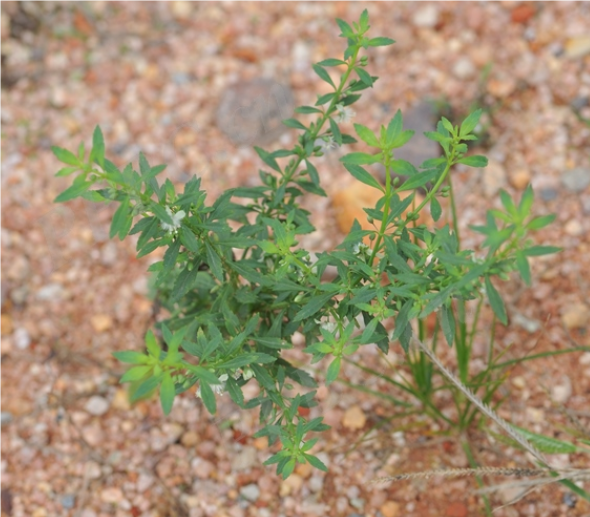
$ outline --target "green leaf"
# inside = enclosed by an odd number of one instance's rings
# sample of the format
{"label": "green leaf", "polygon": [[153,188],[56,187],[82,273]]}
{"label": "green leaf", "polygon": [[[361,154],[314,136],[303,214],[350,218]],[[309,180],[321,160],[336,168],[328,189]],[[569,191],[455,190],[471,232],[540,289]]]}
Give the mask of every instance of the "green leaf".
{"label": "green leaf", "polygon": [[547,226],[553,222],[556,218],[556,214],[548,214],[550,215],[541,216],[533,218],[530,222],[527,223],[526,228],[530,230],[537,230]]}
{"label": "green leaf", "polygon": [[120,240],[123,240],[130,228],[129,220],[130,218],[130,204],[129,197],[126,197],[121,203],[114,215],[110,226],[109,237],[112,239],[115,235],[119,235]]}
{"label": "green leaf", "polygon": [[335,357],[330,364],[327,370],[326,379],[326,385],[330,384],[336,380],[339,374],[341,366],[341,357]]}
{"label": "green leaf", "polygon": [[211,388],[207,382],[201,380],[199,384],[200,389],[201,397],[205,406],[211,415],[214,415],[216,412],[216,399],[214,394]]}
{"label": "green leaf", "polygon": [[140,399],[154,391],[160,383],[160,376],[152,376],[140,383],[135,389],[130,392],[130,402],[134,402]]}
{"label": "green leaf", "polygon": [[81,168],[77,166],[73,166],[75,167],[65,167],[60,169],[55,175],[57,177],[62,177],[67,176],[75,172]]}
{"label": "green leaf", "polygon": [[387,37],[376,37],[369,40],[368,45],[372,47],[385,46],[387,46],[395,43],[395,40],[392,39]]}
{"label": "green leaf", "polygon": [[346,163],[359,165],[376,163],[380,161],[382,154],[372,155],[365,153],[358,152],[354,152],[346,155],[341,158],[340,157],[340,161],[346,164]]}
{"label": "green leaf", "polygon": [[539,256],[556,253],[560,252],[564,249],[558,247],[550,246],[532,246],[523,250],[522,251],[525,256]]}
{"label": "green leaf", "polygon": [[466,135],[470,134],[477,125],[483,110],[479,109],[468,115],[466,119],[462,122],[459,133],[460,137],[466,136]]}
{"label": "green leaf", "polygon": [[304,456],[308,463],[314,467],[322,471],[327,472],[328,470],[327,466],[318,458],[316,456],[309,454],[304,454]]}
{"label": "green leaf", "polygon": [[516,262],[517,268],[522,278],[526,285],[531,286],[531,273],[529,264],[525,254],[520,250],[516,252]]}
{"label": "green leaf", "polygon": [[445,116],[441,117],[441,122],[444,128],[451,134],[455,133],[454,132],[454,128],[452,124]]}
{"label": "green leaf", "polygon": [[416,131],[412,130],[405,130],[395,138],[391,144],[391,147],[396,148],[402,147],[404,145],[412,138]]}
{"label": "green leaf", "polygon": [[508,322],[507,315],[504,303],[498,292],[490,280],[489,276],[485,276],[485,284],[486,290],[490,304],[495,314],[501,322],[506,326]]}
{"label": "green leaf", "polygon": [[402,159],[396,159],[391,161],[391,169],[397,174],[405,176],[413,176],[418,174],[418,170],[414,166],[414,165],[407,161]]}
{"label": "green leaf", "polygon": [[374,82],[373,78],[364,69],[357,67],[356,66],[355,70],[359,77],[362,82],[363,83],[368,86],[373,86]]}
{"label": "green leaf", "polygon": [[93,135],[93,145],[91,155],[96,163],[98,163],[102,167],[104,167],[105,151],[105,147],[104,138],[100,126],[96,125]]}
{"label": "green leaf", "polygon": [[149,365],[150,366],[137,366],[133,367],[126,371],[124,375],[121,377],[119,382],[122,384],[128,382],[137,381],[144,378],[153,370],[153,366]]}
{"label": "green leaf", "polygon": [[364,142],[371,146],[376,147],[380,147],[380,143],[378,139],[372,131],[367,127],[363,125],[354,123],[354,127],[357,134]]}
{"label": "green leaf", "polygon": [[146,347],[151,357],[159,359],[161,351],[161,349],[155,336],[151,330],[146,333],[145,341]]}
{"label": "green leaf", "polygon": [[315,104],[316,106],[320,106],[329,102],[332,100],[335,94],[336,93],[332,92],[319,96]]}
{"label": "green leaf", "polygon": [[336,89],[336,87],[332,79],[329,74],[323,67],[318,65],[319,64],[313,64],[312,67],[314,71],[321,79],[329,84],[335,89]]}
{"label": "green leaf", "polygon": [[324,67],[330,67],[342,65],[347,65],[346,61],[345,61],[338,59],[333,58],[329,58],[322,61],[318,63],[317,64]]}
{"label": "green leaf", "polygon": [[273,156],[262,148],[255,146],[254,148],[257,153],[264,163],[279,173],[282,172],[280,167]]}
{"label": "green leaf", "polygon": [[484,156],[480,155],[470,156],[459,159],[456,163],[460,163],[468,166],[475,167],[487,167],[488,163],[488,159]]}
{"label": "green leaf", "polygon": [[445,305],[443,305],[441,309],[441,326],[446,340],[449,346],[452,347],[454,342],[456,326],[455,325],[455,320],[452,308]]}
{"label": "green leaf", "polygon": [[206,241],[205,243],[207,256],[207,260],[208,264],[212,271],[215,277],[223,283],[224,277],[222,265],[222,262],[219,256],[210,243]]}
{"label": "green leaf", "polygon": [[173,405],[175,394],[175,389],[174,382],[169,372],[165,372],[163,378],[160,388],[160,398],[161,406],[165,415],[168,415],[171,411]]}
{"label": "green leaf", "polygon": [[438,176],[440,170],[436,169],[431,169],[419,173],[411,177],[406,181],[396,190],[400,191],[413,190],[424,186]]}
{"label": "green leaf", "polygon": [[368,22],[369,24],[369,19],[368,10],[364,9],[361,14],[361,15],[359,19],[359,27],[360,25],[361,32],[365,32],[369,27]]}
{"label": "green leaf", "polygon": [[341,31],[340,37],[353,38],[355,34],[353,30],[350,25],[346,22],[342,20],[337,18],[336,21]]}
{"label": "green leaf", "polygon": [[324,293],[324,294],[311,298],[303,308],[298,313],[293,320],[295,322],[304,320],[317,313],[334,295],[334,293]]}
{"label": "green leaf", "polygon": [[384,187],[367,171],[359,165],[344,162],[344,167],[350,172],[352,176],[362,183],[375,188],[382,192],[385,191]]}
{"label": "green leaf", "polygon": [[58,147],[54,145],[50,147],[56,158],[61,162],[66,163],[69,165],[77,165],[79,169],[83,165],[76,155],[70,151],[61,147]]}
{"label": "green leaf", "polygon": [[117,352],[113,352],[112,355],[118,360],[123,363],[134,364],[138,364],[138,365],[147,363],[148,358],[145,354],[135,351],[121,351]]}
{"label": "green leaf", "polygon": [[299,121],[293,118],[289,118],[282,121],[283,124],[288,127],[296,129],[307,130],[307,127],[304,125]]}
{"label": "green leaf", "polygon": [[297,108],[295,108],[295,113],[302,113],[300,114],[306,115],[312,113],[320,113],[323,111],[321,110],[312,106],[300,106]]}
{"label": "green leaf", "polygon": [[54,201],[55,203],[64,202],[73,199],[80,196],[88,190],[92,186],[93,182],[87,181],[79,181],[81,182],[76,182],[56,197]]}
{"label": "green leaf", "polygon": [[522,219],[527,217],[530,213],[532,205],[534,201],[534,193],[531,185],[529,184],[526,188],[519,203],[518,208],[518,212]]}
{"label": "green leaf", "polygon": [[439,202],[436,198],[437,197],[432,197],[431,200],[430,205],[430,209],[433,220],[436,222],[439,220],[442,214],[442,208]]}
{"label": "green leaf", "polygon": [[329,119],[329,123],[332,134],[334,140],[338,145],[342,145],[342,137],[340,129],[338,125],[334,120],[334,119],[330,117]]}
{"label": "green leaf", "polygon": [[230,374],[226,382],[226,386],[232,400],[240,407],[244,407],[244,396],[242,391],[240,387],[234,378]]}

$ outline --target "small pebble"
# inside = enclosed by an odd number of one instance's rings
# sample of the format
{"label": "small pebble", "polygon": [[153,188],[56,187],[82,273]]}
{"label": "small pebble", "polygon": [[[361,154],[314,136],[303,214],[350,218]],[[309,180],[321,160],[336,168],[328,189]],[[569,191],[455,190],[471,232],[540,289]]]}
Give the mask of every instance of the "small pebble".
{"label": "small pebble", "polygon": [[568,491],[563,494],[562,498],[562,502],[567,506],[570,508],[575,508],[577,503],[577,499],[576,495]]}
{"label": "small pebble", "polygon": [[247,470],[253,466],[257,461],[257,453],[255,448],[250,446],[246,446],[240,453],[236,454],[232,460],[232,470],[237,471]]}
{"label": "small pebble", "polygon": [[12,414],[10,412],[6,411],[2,411],[0,414],[0,418],[1,426],[4,426],[12,422],[13,418]]}
{"label": "small pebble", "polygon": [[552,398],[556,403],[562,404],[566,402],[571,397],[572,393],[572,386],[571,381],[567,375],[563,375],[560,383],[553,386],[551,390]]}
{"label": "small pebble", "polygon": [[573,192],[580,192],[586,189],[590,184],[590,168],[576,167],[578,168],[571,169],[567,171],[561,175],[561,181],[564,186],[569,190]]}
{"label": "small pebble", "polygon": [[524,190],[531,181],[531,173],[529,169],[519,169],[510,174],[509,181],[513,187],[519,190]]}
{"label": "small pebble", "polygon": [[36,298],[43,301],[46,300],[50,300],[61,299],[64,290],[62,284],[53,283],[42,287],[37,291]]}
{"label": "small pebble", "polygon": [[567,234],[573,236],[579,236],[583,234],[584,230],[582,224],[577,219],[573,219],[569,221],[565,225],[564,229]]}
{"label": "small pebble", "polygon": [[75,496],[72,494],[67,494],[61,497],[61,505],[62,505],[64,509],[71,509],[74,507],[75,503]]}
{"label": "small pebble", "polygon": [[103,265],[109,267],[113,266],[117,261],[118,256],[118,252],[116,243],[112,241],[108,241],[101,249],[100,260]]}
{"label": "small pebble", "polygon": [[343,416],[342,425],[348,429],[355,430],[363,428],[366,422],[366,416],[362,409],[358,405],[354,405],[347,409]]}
{"label": "small pebble", "polygon": [[113,487],[109,487],[102,490],[100,496],[101,500],[106,503],[115,504],[119,503],[123,500],[123,495],[122,491],[118,488]]}
{"label": "small pebble", "polygon": [[30,336],[28,332],[25,328],[20,327],[15,330],[13,336],[14,341],[14,345],[20,350],[25,350],[30,346],[31,340]]}
{"label": "small pebble", "polygon": [[557,198],[558,193],[556,189],[550,188],[544,188],[540,189],[540,196],[542,200],[547,201],[551,201]]}
{"label": "small pebble", "polygon": [[104,398],[100,396],[92,396],[87,402],[85,406],[85,410],[92,415],[97,416],[101,416],[105,414],[108,410],[110,405],[108,401]]}
{"label": "small pebble", "polygon": [[244,498],[249,501],[254,502],[258,499],[260,495],[260,491],[259,487],[255,484],[244,485],[240,490],[240,495]]}
{"label": "small pebble", "polygon": [[380,510],[384,517],[398,517],[400,509],[400,505],[393,501],[388,501],[381,505]]}
{"label": "small pebble", "polygon": [[412,17],[412,21],[414,26],[422,28],[431,28],[435,27],[438,22],[439,16],[439,11],[438,6],[432,4],[428,4],[416,10]]}
{"label": "small pebble", "polygon": [[590,308],[582,303],[576,303],[565,307],[562,313],[562,322],[567,329],[581,328],[587,326],[590,321]]}
{"label": "small pebble", "polygon": [[476,72],[476,68],[473,63],[469,58],[465,57],[461,57],[454,65],[452,69],[453,74],[459,79],[466,79],[470,78],[474,76]]}

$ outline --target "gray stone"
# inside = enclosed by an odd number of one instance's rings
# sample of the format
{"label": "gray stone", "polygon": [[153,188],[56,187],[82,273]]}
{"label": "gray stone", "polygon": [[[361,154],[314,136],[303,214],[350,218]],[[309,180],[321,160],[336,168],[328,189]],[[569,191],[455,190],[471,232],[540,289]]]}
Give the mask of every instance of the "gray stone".
{"label": "gray stone", "polygon": [[561,179],[562,184],[569,190],[575,192],[580,192],[586,189],[590,184],[590,168],[576,167],[578,168],[571,169],[562,174]]}
{"label": "gray stone", "polygon": [[270,79],[259,78],[251,81],[240,82],[227,88],[223,94],[217,111],[216,120],[218,126],[234,144],[243,145],[269,145],[288,129],[281,121],[292,117],[294,108],[294,97],[290,88],[286,85]]}
{"label": "gray stone", "polygon": [[61,504],[64,509],[71,509],[74,507],[75,503],[75,496],[72,494],[66,494],[61,497]]}
{"label": "gray stone", "polygon": [[540,196],[542,200],[547,201],[551,201],[555,199],[556,199],[558,194],[556,190],[552,188],[544,188],[540,190]]}
{"label": "gray stone", "polygon": [[25,328],[22,327],[15,329],[13,336],[14,343],[16,347],[20,350],[25,350],[30,346],[31,340],[30,336],[28,332]]}
{"label": "gray stone", "polygon": [[257,452],[255,448],[250,446],[246,446],[243,450],[234,457],[231,462],[232,470],[237,471],[246,470],[252,467],[257,461]]}
{"label": "gray stone", "polygon": [[259,498],[260,494],[260,490],[257,484],[250,484],[243,486],[240,490],[240,495],[244,498],[249,501],[254,502]]}
{"label": "gray stone", "polygon": [[108,241],[102,248],[100,256],[100,260],[103,265],[109,267],[114,265],[117,261],[118,256],[117,245],[112,241]]}
{"label": "gray stone", "polygon": [[108,410],[110,406],[109,402],[105,398],[98,396],[92,396],[87,402],[85,406],[85,410],[92,415],[97,416],[101,416],[105,414]]}
{"label": "gray stone", "polygon": [[435,27],[438,22],[439,16],[439,7],[433,4],[428,4],[416,10],[412,17],[412,21],[414,26],[422,28],[431,28]]}
{"label": "gray stone", "polygon": [[11,413],[6,411],[2,411],[0,414],[0,420],[1,426],[3,426],[7,425],[12,422],[13,418],[13,417]]}
{"label": "gray stone", "polygon": [[459,79],[466,79],[470,78],[474,76],[476,72],[476,68],[472,61],[467,57],[460,57],[454,65],[452,70],[454,75]]}
{"label": "gray stone", "polygon": [[60,299],[63,295],[64,290],[62,285],[57,283],[53,283],[42,287],[37,292],[36,296],[38,300],[49,300]]}

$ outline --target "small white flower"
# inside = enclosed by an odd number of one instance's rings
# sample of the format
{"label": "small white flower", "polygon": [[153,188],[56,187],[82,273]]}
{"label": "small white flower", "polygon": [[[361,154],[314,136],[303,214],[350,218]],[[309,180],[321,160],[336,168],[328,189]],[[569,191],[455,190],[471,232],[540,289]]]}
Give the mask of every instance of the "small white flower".
{"label": "small white flower", "polygon": [[338,143],[334,139],[333,135],[327,135],[317,139],[314,143],[315,146],[320,146],[323,153],[327,153],[330,151],[339,147]]}
{"label": "small white flower", "polygon": [[174,224],[169,224],[161,221],[161,227],[171,233],[175,231],[180,228],[182,219],[187,215],[182,209],[176,213],[172,212],[169,207],[166,207],[165,210],[172,220]]}
{"label": "small white flower", "polygon": [[353,254],[358,255],[363,254],[369,250],[369,246],[361,242],[357,242],[353,247]]}
{"label": "small white flower", "polygon": [[338,113],[335,120],[339,123],[349,122],[356,114],[351,108],[345,107],[341,104],[337,104],[336,107]]}
{"label": "small white flower", "polygon": [[242,374],[244,380],[247,381],[255,376],[254,372],[251,368],[247,367],[245,368],[244,369]]}
{"label": "small white flower", "polygon": [[[228,380],[228,374],[223,374],[218,378],[220,382],[219,384],[210,385],[214,394],[218,395],[222,395],[225,390],[226,381]],[[197,398],[202,398],[201,387],[199,386],[195,394]]]}

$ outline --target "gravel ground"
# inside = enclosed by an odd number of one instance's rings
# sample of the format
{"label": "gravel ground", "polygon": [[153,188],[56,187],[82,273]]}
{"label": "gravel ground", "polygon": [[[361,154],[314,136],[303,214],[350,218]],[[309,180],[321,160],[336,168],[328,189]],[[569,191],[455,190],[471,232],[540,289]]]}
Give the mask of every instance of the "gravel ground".
{"label": "gravel ground", "polygon": [[[201,176],[211,200],[228,187],[256,182],[260,163],[250,144],[291,146],[296,135],[276,128],[254,127],[251,139],[232,133],[222,119],[232,95],[271,84],[286,101],[268,117],[281,117],[294,104],[310,104],[324,88],[309,65],[342,52],[334,17],[356,21],[364,5],[353,3],[116,3],[3,2],[2,19],[2,514],[16,517],[189,516],[321,516],[368,517],[481,515],[483,506],[474,479],[407,481],[386,485],[369,484],[374,477],[431,468],[468,466],[457,435],[446,435],[426,420],[399,417],[399,407],[341,384],[320,388],[311,416],[323,414],[332,428],[322,437],[317,452],[331,470],[327,475],[302,466],[285,482],[261,464],[269,455],[265,441],[251,437],[257,429],[256,414],[239,412],[227,397],[220,400],[218,418],[210,418],[192,392],[179,397],[169,418],[163,417],[157,401],[143,401],[131,407],[117,380],[123,369],[110,355],[115,350],[141,348],[143,335],[152,321],[152,304],[147,297],[146,268],[154,258],[135,259],[133,240],[110,242],[107,233],[113,209],[77,201],[55,207],[51,201],[68,183],[52,175],[60,168],[50,151],[51,144],[73,149],[100,123],[113,160],[122,165],[143,151],[152,163],[169,163],[168,176],[177,185],[195,173]],[[536,236],[538,242],[563,246],[564,252],[533,262],[534,288],[525,290],[517,280],[502,285],[513,324],[496,330],[497,344],[511,357],[590,344],[590,286],[587,257],[590,251],[590,126],[578,117],[590,119],[590,2],[367,3],[374,35],[392,36],[397,45],[371,50],[371,71],[382,78],[357,106],[355,122],[373,126],[430,98],[458,119],[474,105],[484,107],[489,127],[481,151],[491,158],[486,171],[458,169],[455,174],[466,247],[478,243],[466,226],[483,222],[486,209],[496,205],[499,187],[516,194],[532,181],[538,213],[557,212],[557,222]],[[512,370],[500,394],[507,397],[499,413],[519,425],[560,438],[569,424],[561,409],[568,408],[587,429],[590,424],[590,352],[534,361]],[[348,208],[330,203],[350,184],[334,152],[317,163],[330,199],[305,199],[319,231],[303,243],[311,250],[329,249],[342,238],[337,211],[360,209],[347,195]],[[516,504],[496,510],[495,516],[590,516],[590,504],[574,500],[558,484],[533,491]],[[528,466],[524,455],[475,430],[469,435],[478,463],[493,466]],[[395,345],[388,356],[396,371],[373,350],[364,347],[362,361],[391,377],[403,370],[403,358]],[[379,378],[370,378],[351,366],[343,370],[345,380],[399,397]],[[587,456],[566,454],[553,458],[563,466],[588,467]],[[475,347],[483,354],[491,320],[486,311]],[[517,495],[512,487],[491,497],[496,508]]]}

